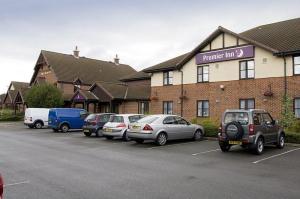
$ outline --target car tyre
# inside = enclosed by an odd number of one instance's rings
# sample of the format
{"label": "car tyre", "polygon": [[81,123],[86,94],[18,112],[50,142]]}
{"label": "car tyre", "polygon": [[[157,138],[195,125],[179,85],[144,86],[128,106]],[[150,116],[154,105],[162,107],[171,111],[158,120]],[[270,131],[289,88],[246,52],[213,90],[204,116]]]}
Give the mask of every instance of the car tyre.
{"label": "car tyre", "polygon": [[156,144],[160,146],[161,146],[165,145],[167,141],[167,137],[166,133],[161,133],[157,136],[156,140]]}
{"label": "car tyre", "polygon": [[278,143],[276,144],[277,148],[282,149],[284,148],[285,144],[285,137],[283,133],[281,133],[279,137]]}
{"label": "car tyre", "polygon": [[254,151],[253,149],[254,154],[259,155],[261,155],[264,151],[264,141],[262,137],[259,137],[255,145]]}
{"label": "car tyre", "polygon": [[141,144],[145,141],[142,139],[135,139],[134,141],[137,143]]}
{"label": "car tyre", "polygon": [[195,134],[194,132],[194,138],[193,136],[194,141],[198,141],[203,139],[203,134],[201,130],[196,130]]}
{"label": "car tyre", "polygon": [[102,131],[102,129],[98,129],[95,133],[95,135],[96,137],[103,136]]}
{"label": "car tyre", "polygon": [[63,124],[60,129],[62,129],[60,130],[64,133],[67,133],[69,130],[69,126],[67,124]]}
{"label": "car tyre", "polygon": [[228,152],[230,150],[231,146],[231,145],[226,142],[219,142],[219,145],[222,152]]}
{"label": "car tyre", "polygon": [[32,129],[35,127],[32,125],[28,125],[29,128]]}
{"label": "car tyre", "polygon": [[53,132],[58,132],[58,129],[53,128],[53,130],[52,128]]}
{"label": "car tyre", "polygon": [[92,133],[90,132],[84,132],[84,134],[85,136],[90,137]]}
{"label": "car tyre", "polygon": [[123,135],[122,139],[127,142],[128,141],[130,141],[130,138],[129,138],[126,130],[123,134]]}
{"label": "car tyre", "polygon": [[106,136],[104,137],[108,140],[112,140],[113,138],[113,136]]}
{"label": "car tyre", "polygon": [[34,127],[37,129],[41,129],[43,127],[43,123],[41,121],[37,121],[36,123],[35,121]]}

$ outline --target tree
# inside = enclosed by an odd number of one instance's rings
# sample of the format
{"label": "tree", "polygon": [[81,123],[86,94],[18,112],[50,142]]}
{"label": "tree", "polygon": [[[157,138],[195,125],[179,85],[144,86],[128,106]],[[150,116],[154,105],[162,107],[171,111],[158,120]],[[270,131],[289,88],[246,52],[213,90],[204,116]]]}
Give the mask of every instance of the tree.
{"label": "tree", "polygon": [[34,86],[28,91],[28,92],[25,97],[26,102],[29,108],[50,108],[61,107],[64,103],[62,92],[56,87],[50,84],[42,84]]}
{"label": "tree", "polygon": [[282,102],[282,106],[281,117],[280,124],[285,128],[290,128],[295,124],[296,120],[295,113],[294,115],[293,108],[293,102],[291,98],[287,96],[283,96]]}

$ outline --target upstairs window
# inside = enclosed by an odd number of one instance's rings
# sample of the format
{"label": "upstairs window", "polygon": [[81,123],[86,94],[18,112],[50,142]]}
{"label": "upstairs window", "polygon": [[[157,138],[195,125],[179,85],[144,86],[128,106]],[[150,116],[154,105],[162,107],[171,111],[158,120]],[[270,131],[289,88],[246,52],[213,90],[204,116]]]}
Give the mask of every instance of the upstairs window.
{"label": "upstairs window", "polygon": [[163,104],[163,114],[173,114],[173,102],[171,101],[164,101]]}
{"label": "upstairs window", "polygon": [[253,99],[240,99],[240,103],[239,108],[242,109],[246,110],[250,109],[254,109],[255,107],[255,100]]}
{"label": "upstairs window", "polygon": [[294,56],[293,59],[294,71],[294,75],[300,75],[300,56]]}
{"label": "upstairs window", "polygon": [[245,60],[247,61],[242,61],[238,62],[240,63],[240,79],[253,79],[254,77],[255,70],[254,69],[255,63],[254,65],[254,60]]}
{"label": "upstairs window", "polygon": [[209,66],[198,66],[197,73],[197,81],[198,83],[203,82],[209,82]]}
{"label": "upstairs window", "polygon": [[166,85],[172,85],[173,83],[173,71],[167,71],[169,72],[164,72],[163,75],[163,84]]}

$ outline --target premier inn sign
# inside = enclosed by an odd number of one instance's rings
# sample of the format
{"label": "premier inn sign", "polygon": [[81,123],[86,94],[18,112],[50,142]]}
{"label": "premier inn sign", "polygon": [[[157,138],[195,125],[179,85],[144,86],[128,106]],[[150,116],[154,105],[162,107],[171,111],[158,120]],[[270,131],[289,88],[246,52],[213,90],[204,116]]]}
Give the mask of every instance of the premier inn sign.
{"label": "premier inn sign", "polygon": [[196,56],[196,63],[197,65],[202,64],[217,62],[223,61],[234,60],[239,59],[250,58],[254,57],[254,46],[250,45],[246,45],[248,46],[244,46],[226,49],[213,51],[202,53],[198,53]]}

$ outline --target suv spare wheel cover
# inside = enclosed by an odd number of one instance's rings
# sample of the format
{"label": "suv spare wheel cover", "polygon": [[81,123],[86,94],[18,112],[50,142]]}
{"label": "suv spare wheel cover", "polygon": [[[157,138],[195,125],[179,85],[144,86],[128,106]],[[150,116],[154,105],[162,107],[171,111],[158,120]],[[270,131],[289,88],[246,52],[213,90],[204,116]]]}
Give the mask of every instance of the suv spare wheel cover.
{"label": "suv spare wheel cover", "polygon": [[228,139],[233,140],[238,140],[242,138],[243,136],[243,132],[244,134],[243,128],[241,124],[237,122],[231,122],[227,124],[225,128],[225,133]]}

